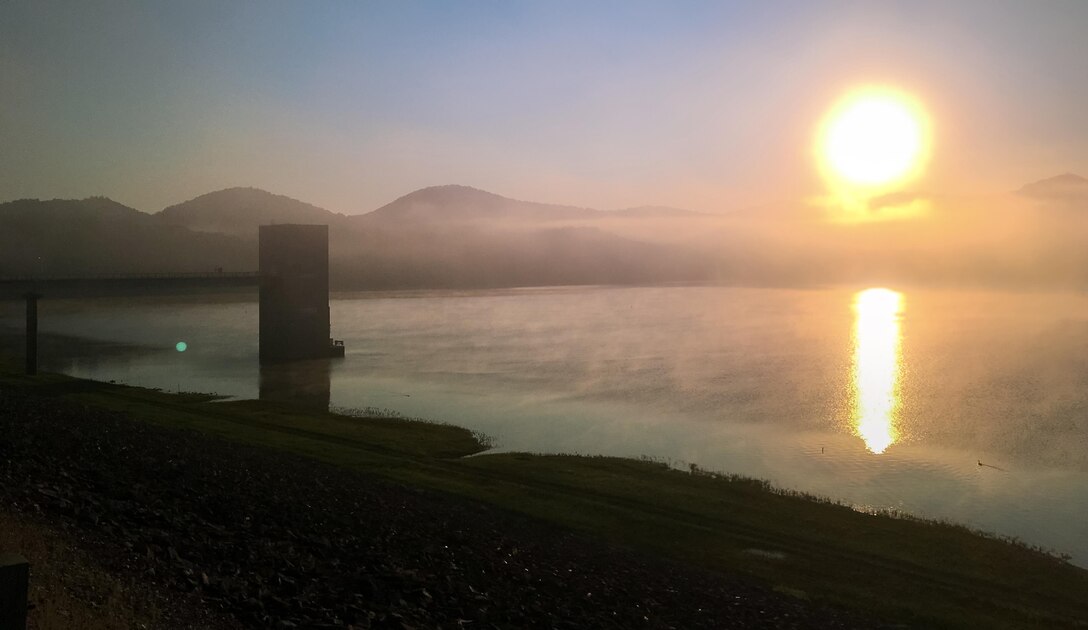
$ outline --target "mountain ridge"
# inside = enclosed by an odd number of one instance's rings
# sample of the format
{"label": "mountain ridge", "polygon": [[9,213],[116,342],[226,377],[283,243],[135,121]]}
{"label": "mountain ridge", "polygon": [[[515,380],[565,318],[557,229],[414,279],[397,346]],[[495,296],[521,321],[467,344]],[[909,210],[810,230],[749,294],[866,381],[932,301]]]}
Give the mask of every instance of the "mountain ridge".
{"label": "mountain ridge", "polygon": [[256,248],[225,234],[195,232],[183,227],[165,224],[150,215],[104,197],[93,197],[80,200],[48,200],[24,199],[0,204],[0,277],[82,275],[118,273],[145,273],[210,271],[218,267],[230,270],[244,270],[251,267],[249,261],[255,257]]}
{"label": "mountain ridge", "polygon": [[277,223],[323,223],[333,225],[345,220],[345,216],[293,198],[252,187],[233,187],[207,193],[186,201],[165,208],[152,216],[164,224],[180,226],[199,232],[223,233],[246,238],[256,238],[258,225]]}
{"label": "mountain ridge", "polygon": [[1047,178],[1026,184],[1015,192],[1022,196],[1039,199],[1058,199],[1079,198],[1088,198],[1088,178],[1069,172],[1063,174]]}
{"label": "mountain ridge", "polygon": [[468,186],[452,184],[422,188],[402,196],[371,212],[359,215],[357,220],[367,222],[372,221],[391,220],[407,222],[444,222],[488,219],[497,220],[511,219],[518,220],[547,220],[582,219],[594,216],[598,211],[587,208],[518,200]]}
{"label": "mountain ridge", "polygon": [[[582,208],[513,200],[469,186],[451,185],[424,188],[401,197],[370,214],[346,216],[289,197],[254,188],[236,187],[210,192],[149,215],[103,197],[52,201],[24,200],[0,204],[0,277],[26,275],[75,275],[99,273],[179,272],[256,269],[258,225],[273,223],[314,223],[330,225],[330,277],[336,289],[399,288],[482,288],[560,284],[632,284],[707,279],[711,266],[699,253],[602,228],[601,218],[624,215]],[[662,209],[634,208],[632,215],[660,216]]]}
{"label": "mountain ridge", "polygon": [[529,221],[565,221],[596,220],[604,218],[689,218],[713,216],[694,211],[663,206],[648,205],[614,210],[600,210],[587,207],[520,200],[465,185],[449,184],[422,188],[402,196],[372,212],[351,216],[352,220],[363,222],[391,220],[405,222],[450,222],[480,220]]}
{"label": "mountain ridge", "polygon": [[[1032,222],[1016,249],[1005,254],[988,247],[967,258],[959,247],[928,249],[914,242],[858,256],[870,232],[886,233],[892,226],[880,224],[848,231],[817,223],[792,224],[761,212],[742,217],[705,214],[654,205],[608,211],[516,200],[468,186],[451,185],[422,188],[363,215],[345,215],[262,189],[237,187],[207,193],[152,215],[101,196],[78,200],[17,200],[0,204],[0,277],[35,275],[231,271],[256,270],[258,225],[270,223],[317,223],[330,225],[329,256],[331,285],[337,290],[378,289],[485,288],[563,284],[652,284],[668,282],[715,282],[770,286],[862,281],[937,282],[974,278],[983,283],[1088,285],[1088,261],[1082,250],[1084,208],[1088,208],[1088,179],[1069,173],[1023,186],[1018,197],[1039,203],[1020,204],[1022,220]],[[812,244],[795,227],[818,231]],[[1025,268],[1023,260],[1040,261]]]}

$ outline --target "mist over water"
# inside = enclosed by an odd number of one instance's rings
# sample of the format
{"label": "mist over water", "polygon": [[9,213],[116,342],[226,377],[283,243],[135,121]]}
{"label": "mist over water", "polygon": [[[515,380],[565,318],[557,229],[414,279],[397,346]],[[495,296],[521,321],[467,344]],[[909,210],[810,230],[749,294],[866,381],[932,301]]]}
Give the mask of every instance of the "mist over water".
{"label": "mist over water", "polygon": [[[952,519],[1070,554],[1080,566],[1088,565],[1088,412],[1088,296],[1072,293],[1034,294],[895,289],[866,300],[861,289],[792,290],[679,287],[532,289],[460,293],[343,294],[331,302],[333,334],[347,342],[347,359],[261,371],[257,363],[257,304],[244,298],[199,303],[175,301],[42,301],[41,331],[126,345],[71,343],[54,345],[43,358],[44,368],[101,380],[244,397],[295,390],[305,399],[344,408],[373,407],[469,427],[493,437],[497,449],[641,456],[770,479],[780,486],[822,494],[870,509],[892,508],[924,516]],[[3,304],[0,325],[21,326],[18,304]]]}

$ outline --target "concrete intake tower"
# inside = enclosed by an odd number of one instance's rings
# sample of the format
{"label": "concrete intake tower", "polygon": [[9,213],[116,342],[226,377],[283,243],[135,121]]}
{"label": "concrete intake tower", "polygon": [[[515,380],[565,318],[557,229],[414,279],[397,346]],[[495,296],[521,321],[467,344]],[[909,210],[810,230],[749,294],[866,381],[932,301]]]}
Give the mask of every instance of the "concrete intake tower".
{"label": "concrete intake tower", "polygon": [[328,225],[316,225],[279,224],[259,226],[259,360],[264,363],[343,356],[343,345],[335,345],[330,337]]}

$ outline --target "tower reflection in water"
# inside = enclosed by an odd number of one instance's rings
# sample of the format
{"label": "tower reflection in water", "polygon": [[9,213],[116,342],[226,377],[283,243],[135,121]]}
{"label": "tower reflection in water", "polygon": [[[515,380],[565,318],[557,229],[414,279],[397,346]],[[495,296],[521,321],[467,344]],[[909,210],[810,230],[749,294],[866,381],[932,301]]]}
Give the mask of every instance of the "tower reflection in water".
{"label": "tower reflection in water", "polygon": [[286,403],[311,409],[327,410],[330,404],[331,390],[331,359],[315,359],[310,360],[275,363],[264,363],[260,364],[259,383],[259,400]]}
{"label": "tower reflection in water", "polygon": [[875,454],[881,454],[900,437],[896,425],[899,405],[900,355],[901,338],[900,317],[903,306],[902,294],[884,288],[872,288],[855,294],[853,306],[855,314],[853,369],[853,411],[855,432],[861,437],[869,451]]}

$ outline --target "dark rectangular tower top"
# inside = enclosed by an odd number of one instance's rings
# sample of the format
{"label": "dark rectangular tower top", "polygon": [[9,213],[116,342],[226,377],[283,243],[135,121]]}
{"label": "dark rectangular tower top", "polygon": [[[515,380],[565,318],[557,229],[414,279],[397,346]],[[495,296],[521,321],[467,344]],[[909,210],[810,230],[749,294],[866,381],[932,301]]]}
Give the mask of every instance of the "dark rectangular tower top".
{"label": "dark rectangular tower top", "polygon": [[328,266],[328,225],[277,224],[259,226],[260,270],[262,274],[290,273],[317,274],[327,276]]}

